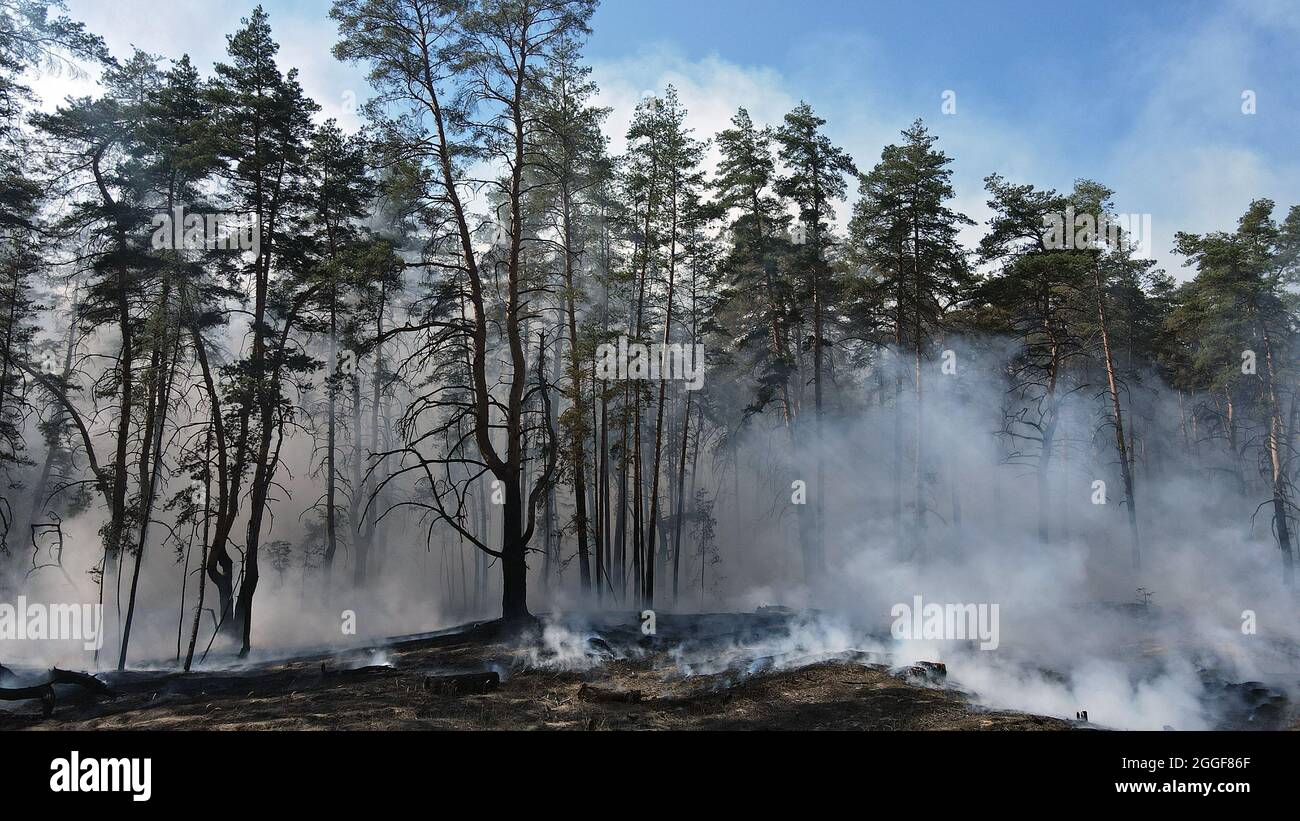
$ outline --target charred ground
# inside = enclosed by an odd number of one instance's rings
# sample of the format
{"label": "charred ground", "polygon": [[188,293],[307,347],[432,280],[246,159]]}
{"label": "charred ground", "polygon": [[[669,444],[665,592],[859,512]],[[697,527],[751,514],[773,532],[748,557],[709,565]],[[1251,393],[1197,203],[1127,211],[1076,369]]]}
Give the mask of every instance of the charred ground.
{"label": "charred ground", "polygon": [[[367,646],[184,674],[163,670],[101,675],[112,690],[111,696],[71,684],[57,684],[55,704],[47,716],[39,699],[12,703],[0,716],[0,729],[194,729],[397,730],[519,729],[716,730],[781,729],[881,730],[1056,730],[1097,727],[1085,722],[987,708],[948,681],[944,666],[922,660],[905,663],[870,652],[736,652],[788,627],[789,613],[660,616],[658,635],[642,636],[630,614],[573,630],[551,620],[521,631],[504,629],[498,622],[477,623],[438,633],[399,638]],[[1281,728],[1296,723],[1285,701],[1266,689],[1255,694],[1249,683],[1230,685],[1223,697],[1247,706],[1225,717],[1224,726]],[[15,670],[2,685],[29,684],[40,672]]]}

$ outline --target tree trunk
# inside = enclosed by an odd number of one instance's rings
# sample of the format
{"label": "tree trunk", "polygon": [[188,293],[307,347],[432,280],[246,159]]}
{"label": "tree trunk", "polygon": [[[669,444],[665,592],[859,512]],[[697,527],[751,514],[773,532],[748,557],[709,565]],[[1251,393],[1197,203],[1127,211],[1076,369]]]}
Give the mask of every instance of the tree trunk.
{"label": "tree trunk", "polygon": [[333,565],[337,549],[337,476],[336,457],[338,377],[337,313],[333,306],[337,297],[332,286],[329,334],[329,371],[327,375],[327,432],[326,455],[326,498],[325,521],[326,528],[325,553],[323,559],[323,571],[327,596],[331,586]]}
{"label": "tree trunk", "polygon": [[1260,329],[1265,348],[1265,372],[1267,381],[1266,390],[1269,406],[1269,427],[1268,444],[1271,472],[1271,485],[1275,532],[1282,558],[1284,584],[1291,589],[1294,585],[1294,559],[1292,551],[1288,518],[1288,502],[1286,498],[1286,478],[1282,453],[1283,443],[1283,425],[1280,406],[1277,395],[1275,367],[1270,335],[1264,323],[1260,322]]}
{"label": "tree trunk", "polygon": [[[575,525],[577,533],[581,591],[585,597],[590,595],[592,581],[588,534],[589,529],[586,492],[586,473],[584,441],[581,432],[581,420],[586,411],[582,387],[582,367],[580,359],[575,299],[574,260],[570,195],[566,186],[562,195],[564,272],[569,346],[569,362],[572,410],[577,420],[578,429],[571,438],[571,459],[573,466],[576,515]],[[559,354],[557,345],[556,361],[558,366]]]}
{"label": "tree trunk", "polygon": [[165,280],[154,321],[156,342],[151,358],[152,378],[142,437],[145,445],[140,460],[140,483],[139,531],[129,592],[128,608],[120,646],[118,671],[125,669],[131,630],[134,617],[140,573],[162,460],[163,434],[166,420],[175,360],[179,354],[179,336],[175,340],[174,349],[170,354],[166,349],[171,335],[167,317],[171,283]]}
{"label": "tree trunk", "polygon": [[1134,493],[1132,470],[1128,446],[1125,440],[1123,417],[1108,330],[1104,285],[1099,264],[1094,263],[1094,281],[1097,293],[1098,314],[1108,386],[1111,401],[1116,443],[1120,461],[1122,478],[1125,489],[1128,518],[1131,537],[1133,569],[1141,569],[1141,551]]}

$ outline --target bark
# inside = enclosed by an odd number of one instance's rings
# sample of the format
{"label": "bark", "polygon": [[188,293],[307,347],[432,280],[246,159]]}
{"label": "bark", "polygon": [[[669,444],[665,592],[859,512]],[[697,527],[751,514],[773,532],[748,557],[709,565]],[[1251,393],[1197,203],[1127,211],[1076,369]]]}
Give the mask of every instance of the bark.
{"label": "bark", "polygon": [[1104,362],[1107,375],[1109,396],[1111,401],[1112,417],[1124,486],[1131,539],[1132,562],[1135,570],[1141,568],[1141,551],[1129,448],[1125,440],[1123,416],[1114,363],[1109,337],[1104,286],[1099,265],[1094,264],[1094,281],[1097,294],[1098,316],[1103,348]]}
{"label": "bark", "polygon": [[[196,325],[191,324],[190,333],[209,404],[211,430],[216,443],[218,491],[216,521],[204,565],[205,571],[217,590],[219,611],[217,622],[219,629],[233,612],[233,562],[226,547],[236,514],[240,472],[242,468],[242,435],[236,454],[236,463],[233,470],[229,464],[228,443],[220,400],[202,336]],[[204,511],[210,508],[210,482]],[[197,634],[197,615],[195,629]]]}
{"label": "bark", "polygon": [[[562,192],[564,276],[566,288],[566,308],[569,343],[569,376],[573,394],[571,398],[575,415],[580,419],[585,413],[582,385],[582,368],[579,355],[575,299],[574,258],[570,196],[566,187]],[[589,528],[586,492],[586,464],[584,442],[580,424],[571,439],[571,459],[574,471],[575,523],[577,534],[581,589],[585,597],[589,595],[592,582],[588,535]],[[599,586],[599,567],[597,582]]]}
{"label": "bark", "polygon": [[[128,473],[128,453],[132,416],[134,409],[134,330],[131,322],[127,274],[122,260],[115,267],[114,290],[116,317],[120,339],[118,359],[118,376],[120,384],[120,399],[109,498],[110,518],[105,530],[105,572],[110,555],[119,555],[124,546]],[[101,162],[110,145],[105,144],[98,147],[91,157],[91,170],[103,204],[110,213],[119,213],[120,207],[109,191],[103,176]],[[119,218],[114,225],[114,248],[124,258],[128,252],[127,227]]]}
{"label": "bark", "polygon": [[133,623],[140,572],[147,542],[147,536],[161,469],[163,436],[172,385],[175,361],[179,354],[179,336],[169,357],[165,349],[170,332],[165,325],[170,285],[165,284],[163,296],[160,301],[158,322],[164,327],[160,330],[162,341],[155,348],[152,358],[152,374],[151,395],[144,427],[145,446],[140,462],[140,488],[139,531],[129,595],[128,609],[121,642],[118,670],[125,669],[131,629]]}
{"label": "bark", "polygon": [[823,349],[824,277],[820,231],[820,216],[824,207],[820,186],[820,172],[816,151],[814,151],[811,177],[814,182],[813,259],[813,348],[814,420],[816,480],[812,544],[805,546],[805,578],[810,581],[824,572],[825,568],[823,535],[824,527],[825,495],[823,375]]}
{"label": "bark", "polygon": [[691,391],[687,391],[681,436],[681,445],[678,469],[676,496],[676,509],[673,517],[674,523],[673,546],[672,552],[673,560],[673,603],[678,602],[683,521],[685,513],[685,480],[689,434],[689,427],[692,399]]}
{"label": "bark", "polygon": [[[384,350],[382,342],[376,345],[374,371],[372,378],[371,435],[370,452],[372,456],[390,448],[391,433],[389,429],[391,414],[386,408],[381,415],[381,409],[384,405]],[[364,505],[360,515],[365,522],[357,526],[363,528],[359,538],[368,556],[373,555],[378,560],[382,559],[384,545],[377,514],[366,516]],[[371,496],[377,493],[380,511],[388,509],[387,493],[381,489],[388,476],[383,462],[372,470],[368,469],[363,480],[361,497],[367,507],[371,502]],[[376,339],[383,339],[384,315],[387,294],[387,284],[381,284],[380,299],[376,315]],[[383,433],[381,442],[381,426]]]}
{"label": "bark", "polygon": [[922,376],[922,295],[923,287],[920,263],[921,252],[919,234],[919,218],[914,211],[912,217],[913,234],[914,312],[914,324],[913,333],[916,406],[915,411],[915,455],[913,476],[915,513],[915,544],[921,546],[925,527],[925,507],[923,495],[923,474],[924,452],[923,419],[924,402]]}
{"label": "bark", "polygon": [[593,371],[591,417],[593,421],[592,433],[593,439],[593,468],[596,474],[595,481],[591,482],[596,520],[594,529],[595,543],[594,557],[595,561],[595,584],[597,603],[602,602],[608,579],[608,549],[609,539],[607,458],[606,454],[607,440],[605,401],[602,394],[598,416],[596,398],[599,387]]}
{"label": "bark", "polygon": [[[49,426],[49,433],[46,438],[46,453],[38,479],[33,488],[34,492],[27,519],[28,524],[27,533],[31,536],[30,527],[36,523],[43,512],[54,462],[61,449],[60,441],[66,417],[66,413],[62,406],[57,406]],[[62,383],[66,385],[71,377],[77,338],[78,321],[77,316],[77,305],[74,304],[70,313],[68,334],[66,340],[61,376]]]}
{"label": "bark", "polygon": [[897,550],[902,554],[904,543],[902,519],[903,436],[902,425],[903,372],[901,367],[903,351],[905,298],[903,268],[905,262],[901,242],[896,250],[897,278],[897,291],[895,295],[894,350],[890,353],[889,360],[894,377],[893,430],[893,472],[891,513]]}
{"label": "bark", "polygon": [[365,586],[370,572],[370,546],[361,522],[362,512],[366,491],[362,437],[362,399],[360,373],[353,373],[351,381],[352,467],[351,489],[349,503],[349,518],[350,534],[354,555],[354,566],[353,583],[357,590]]}
{"label": "bark", "polygon": [[[191,627],[190,635],[183,668],[186,673],[190,670],[196,645],[205,598],[206,587],[204,571],[208,560],[209,530],[211,515],[211,474],[205,471],[204,487],[203,532],[201,544],[201,560],[199,568],[198,596]],[[209,465],[211,462],[211,454],[213,442],[215,438],[210,427],[208,435],[208,441]]]}
{"label": "bark", "polygon": [[325,551],[323,559],[323,569],[326,591],[330,588],[334,560],[337,548],[337,479],[336,456],[338,375],[337,313],[335,306],[337,296],[335,287],[331,282],[331,304],[329,322],[328,356],[329,366],[327,389],[326,493],[325,518]]}
{"label": "bark", "polygon": [[1277,380],[1270,333],[1263,322],[1258,322],[1265,349],[1265,359],[1266,393],[1268,401],[1269,419],[1268,447],[1271,472],[1271,486],[1274,527],[1282,560],[1284,584],[1289,588],[1294,587],[1294,559],[1292,551],[1288,514],[1289,503],[1286,496],[1286,476],[1284,471],[1285,459],[1282,453],[1284,440],[1282,415],[1277,390]]}
{"label": "bark", "polygon": [[[661,372],[658,390],[656,424],[652,464],[647,546],[646,577],[644,600],[646,608],[653,608],[655,589],[655,542],[659,511],[659,483],[661,463],[665,401],[667,381],[666,375]],[[676,251],[678,224],[677,193],[674,189],[670,194],[671,225],[665,318],[662,339],[663,351],[667,351],[671,333],[676,280]]]}

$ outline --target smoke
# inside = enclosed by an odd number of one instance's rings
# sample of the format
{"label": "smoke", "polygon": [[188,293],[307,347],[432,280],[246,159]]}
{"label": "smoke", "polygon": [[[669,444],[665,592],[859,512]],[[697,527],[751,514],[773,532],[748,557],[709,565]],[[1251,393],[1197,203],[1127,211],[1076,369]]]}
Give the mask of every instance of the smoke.
{"label": "smoke", "polygon": [[[1215,727],[1218,692],[1226,682],[1256,681],[1294,695],[1300,678],[1300,628],[1295,599],[1282,587],[1277,546],[1258,504],[1268,497],[1253,466],[1204,433],[1189,441],[1178,396],[1149,375],[1129,380],[1123,400],[1135,439],[1142,568],[1132,567],[1124,495],[1097,380],[1066,395],[1045,496],[1048,539],[1040,538],[1037,450],[1003,434],[1005,417],[1027,407],[1003,379],[1009,340],[949,340],[957,372],[943,373],[939,356],[924,362],[919,522],[916,503],[916,408],[909,380],[895,405],[892,373],[841,367],[830,395],[820,443],[804,428],[796,451],[775,414],[753,417],[731,451],[704,452],[691,482],[711,501],[720,563],[706,566],[693,525],[684,527],[678,599],[672,602],[672,564],[659,567],[656,608],[662,612],[750,611],[771,604],[806,612],[781,629],[708,641],[688,636],[673,651],[671,675],[752,674],[830,660],[899,666],[927,659],[948,664],[948,685],[967,691],[982,705],[1069,717],[1084,709],[1101,726],[1138,729]],[[252,623],[256,659],[295,648],[358,649],[387,636],[427,632],[498,613],[497,566],[443,528],[400,510],[386,518],[366,586],[351,585],[351,557],[344,546],[330,586],[303,562],[309,509],[321,491],[311,472],[312,445],[301,436],[289,439],[271,537],[293,544],[292,560],[281,573],[264,565]],[[188,640],[200,571],[197,547],[185,555],[155,527],[145,557],[129,660],[132,667],[171,667]],[[535,612],[562,611],[579,619],[551,619],[534,644],[519,648],[525,666],[587,671],[625,652],[596,644],[600,630],[579,625],[594,609],[578,592],[571,531],[547,580],[540,557],[530,560],[530,605]],[[49,602],[96,602],[101,593],[89,571],[101,560],[98,510],[65,520],[62,565],[27,573],[9,561],[5,591]],[[998,649],[979,650],[970,642],[891,639],[892,608],[917,596],[935,604],[998,605]],[[103,594],[107,638],[97,662],[73,643],[19,642],[5,648],[6,664],[104,669],[115,666],[125,579],[110,565]],[[825,572],[805,576],[794,491],[793,483],[805,483],[807,504],[823,508]],[[209,585],[195,658],[210,668],[230,664],[234,647],[213,638],[215,594]],[[702,395],[716,407],[739,407],[744,383],[710,369]],[[569,522],[573,510],[567,486],[559,489],[559,522]],[[892,513],[896,488],[901,497],[901,527],[896,531]],[[488,542],[501,525],[493,508]]]}
{"label": "smoke", "polygon": [[[1256,680],[1293,695],[1300,680],[1300,629],[1295,598],[1282,586],[1279,552],[1265,515],[1251,517],[1268,492],[1246,466],[1241,471],[1203,470],[1185,449],[1177,396],[1149,375],[1131,381],[1123,400],[1136,436],[1137,505],[1142,551],[1141,569],[1134,569],[1113,436],[1095,385],[1074,391],[1065,404],[1046,495],[1048,540],[1039,538],[1036,449],[997,435],[1004,414],[1024,408],[998,379],[1005,349],[995,342],[948,340],[958,363],[955,375],[942,373],[938,359],[926,361],[921,465],[923,528],[918,528],[914,493],[915,405],[907,383],[901,406],[893,406],[891,375],[884,404],[877,401],[869,376],[845,390],[867,396],[829,412],[821,448],[811,441],[792,459],[768,429],[753,430],[742,449],[740,475],[769,474],[741,488],[741,504],[720,506],[736,520],[722,552],[730,606],[741,610],[772,603],[832,612],[811,626],[803,623],[775,647],[747,650],[776,656],[807,646],[807,658],[871,646],[868,637],[888,635],[894,606],[918,597],[937,604],[998,605],[999,647],[981,652],[973,642],[897,641],[887,648],[896,665],[923,659],[947,662],[951,681],[990,707],[1035,711],[1068,718],[1085,709],[1094,723],[1128,729],[1198,729],[1214,726],[1213,704],[1223,683]],[[824,464],[826,573],[809,581],[803,577],[790,482],[804,480],[813,499],[817,458]],[[890,509],[897,481],[903,498],[902,530],[896,534]],[[1200,464],[1216,465],[1217,441],[1200,441]],[[902,428],[902,466],[894,464],[895,431]]]}
{"label": "smoke", "polygon": [[843,660],[856,662],[881,661],[887,651],[886,647],[871,637],[853,630],[843,617],[832,614],[800,613],[776,630],[763,631],[739,640],[727,636],[720,642],[716,640],[687,641],[673,648],[671,654],[677,673],[683,676],[714,675],[730,672],[746,677],[762,672],[791,669],[832,660]]}
{"label": "smoke", "polygon": [[1150,677],[1134,680],[1132,668],[1122,663],[1084,656],[1071,667],[1067,679],[1060,680],[1013,663],[970,656],[960,656],[948,665],[954,672],[954,683],[987,706],[1068,718],[1080,710],[1087,710],[1091,723],[1116,729],[1157,730],[1168,728],[1183,730],[1211,729],[1213,725],[1203,700],[1203,681],[1190,662],[1180,657],[1167,660],[1165,669]]}
{"label": "smoke", "polygon": [[599,634],[590,628],[572,627],[560,619],[548,619],[543,626],[539,640],[527,640],[517,648],[521,663],[528,668],[570,672],[590,670],[609,660],[619,657],[611,646],[599,640]]}

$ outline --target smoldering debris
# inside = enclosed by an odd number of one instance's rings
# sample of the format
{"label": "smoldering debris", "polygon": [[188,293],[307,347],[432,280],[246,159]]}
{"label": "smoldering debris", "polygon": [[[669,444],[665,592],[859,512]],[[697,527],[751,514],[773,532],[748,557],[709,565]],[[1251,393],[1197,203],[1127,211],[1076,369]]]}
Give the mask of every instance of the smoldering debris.
{"label": "smoldering debris", "polygon": [[[386,722],[399,713],[414,726],[614,726],[680,726],[730,726],[749,721],[777,727],[802,712],[823,726],[980,728],[1006,726],[1109,729],[1282,728],[1297,721],[1293,698],[1259,681],[1225,681],[1219,672],[1151,662],[1149,674],[1132,678],[1133,667],[1085,665],[1066,671],[1037,667],[957,642],[948,645],[890,641],[886,630],[872,631],[827,614],[793,610],[663,616],[652,643],[632,614],[599,618],[551,615],[520,634],[474,626],[425,637],[405,637],[369,650],[256,663],[239,670],[105,674],[113,699],[59,703],[47,718],[19,702],[0,719],[5,726],[150,726],[166,717],[167,726],[361,726],[352,722]],[[837,724],[826,705],[847,699],[856,706]],[[328,702],[331,718],[320,712]]]}
{"label": "smoldering debris", "polygon": [[63,670],[56,667],[39,676],[20,676],[4,667],[0,678],[0,702],[36,701],[40,703],[42,716],[48,718],[61,700],[66,700],[70,690],[76,691],[80,701],[89,698],[114,698],[117,694],[110,686],[100,679],[83,672]]}
{"label": "smoldering debris", "polygon": [[433,675],[425,676],[422,685],[424,689],[444,696],[464,694],[474,694],[491,692],[497,689],[501,682],[500,674],[492,670],[487,672],[450,675]]}
{"label": "smoldering debris", "polygon": [[[666,617],[667,634],[648,641],[635,620],[610,617],[597,624],[577,617],[547,618],[523,635],[472,627],[424,638],[409,637],[385,646],[391,666],[355,666],[356,654],[256,662],[243,669],[188,673],[134,672],[110,675],[117,697],[99,704],[61,705],[47,719],[28,708],[0,715],[0,726],[269,728],[274,727],[525,727],[587,729],[623,727],[745,727],[760,721],[765,726],[914,726],[976,729],[1009,726],[1028,728],[1066,727],[1047,719],[979,708],[957,692],[913,685],[862,659],[830,658],[813,643],[815,617],[798,626],[787,625],[795,616],[764,613]],[[724,644],[733,648],[731,672],[681,674],[680,661]],[[831,708],[847,688],[855,694],[851,708]],[[800,653],[772,653],[779,647],[803,647]]]}

